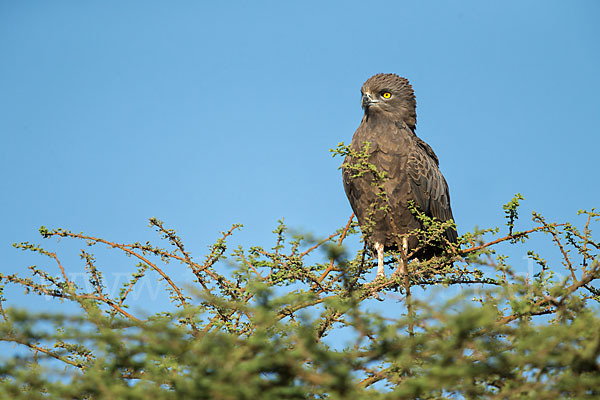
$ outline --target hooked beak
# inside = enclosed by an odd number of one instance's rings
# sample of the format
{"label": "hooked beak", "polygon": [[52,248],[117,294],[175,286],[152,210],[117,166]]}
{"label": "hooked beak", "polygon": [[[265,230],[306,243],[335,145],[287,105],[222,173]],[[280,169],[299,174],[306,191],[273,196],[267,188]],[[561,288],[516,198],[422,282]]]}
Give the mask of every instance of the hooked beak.
{"label": "hooked beak", "polygon": [[361,104],[363,109],[367,110],[370,106],[379,102],[378,100],[373,99],[369,93],[364,93],[361,99]]}

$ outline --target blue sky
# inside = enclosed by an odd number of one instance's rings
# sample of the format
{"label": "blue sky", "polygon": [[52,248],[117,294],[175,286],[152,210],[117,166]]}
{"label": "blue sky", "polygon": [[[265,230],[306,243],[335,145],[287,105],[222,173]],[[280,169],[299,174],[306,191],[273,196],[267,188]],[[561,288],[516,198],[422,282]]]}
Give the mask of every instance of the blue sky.
{"label": "blue sky", "polygon": [[[359,90],[365,79],[378,72],[395,72],[410,79],[417,95],[418,134],[435,149],[451,191],[452,205],[459,232],[502,224],[502,206],[518,191],[527,198],[521,214],[527,227],[532,208],[555,220],[576,220],[576,210],[599,206],[598,161],[600,114],[600,3],[596,1],[451,1],[303,2],[101,1],[4,1],[0,1],[0,135],[1,212],[0,272],[23,272],[28,264],[53,265],[13,249],[11,242],[40,240],[37,230],[40,225],[81,231],[119,241],[143,240],[152,237],[146,219],[156,216],[178,231],[197,257],[233,222],[245,224],[235,243],[269,246],[278,219],[284,217],[288,225],[323,237],[344,224],[351,212],[342,187],[338,158],[333,159],[328,150],[341,141],[348,143],[361,118]],[[76,250],[61,242],[47,245],[69,261],[67,267],[81,269]],[[108,264],[108,271],[123,271],[131,264]]]}

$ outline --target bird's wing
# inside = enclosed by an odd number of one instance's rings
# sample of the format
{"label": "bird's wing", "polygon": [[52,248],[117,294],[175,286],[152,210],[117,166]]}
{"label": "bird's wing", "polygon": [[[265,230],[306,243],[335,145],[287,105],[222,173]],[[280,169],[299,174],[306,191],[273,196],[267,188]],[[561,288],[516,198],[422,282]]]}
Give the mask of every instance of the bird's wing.
{"label": "bird's wing", "polygon": [[436,165],[439,166],[439,160],[437,156],[433,150],[427,143],[417,136],[415,134],[414,138],[415,138],[418,145],[419,146],[434,160]]}
{"label": "bird's wing", "polygon": [[[450,203],[450,196],[448,186],[446,181],[438,167],[438,159],[431,147],[411,131],[414,145],[408,156],[406,168],[410,183],[412,197],[418,207],[427,215],[442,221],[453,219]],[[456,240],[456,230],[447,230],[447,238],[452,241]]]}

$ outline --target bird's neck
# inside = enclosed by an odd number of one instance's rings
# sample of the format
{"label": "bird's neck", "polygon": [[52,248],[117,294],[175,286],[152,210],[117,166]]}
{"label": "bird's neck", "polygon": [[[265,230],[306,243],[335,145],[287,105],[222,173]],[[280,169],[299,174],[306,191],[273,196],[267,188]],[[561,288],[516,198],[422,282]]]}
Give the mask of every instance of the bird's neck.
{"label": "bird's neck", "polygon": [[399,126],[404,126],[415,134],[416,127],[416,114],[413,108],[412,111],[405,109],[392,113],[381,110],[372,109],[367,111],[364,115],[363,119],[363,123],[368,124],[368,126],[378,126],[378,127],[387,125],[392,126],[394,125]]}
{"label": "bird's neck", "polygon": [[363,124],[368,127],[373,128],[377,127],[378,128],[383,129],[387,126],[391,127],[401,125],[406,123],[400,118],[394,118],[389,115],[381,113],[377,113],[366,113],[363,117]]}
{"label": "bird's neck", "polygon": [[396,127],[404,128],[415,133],[415,128],[413,124],[411,127],[410,121],[406,121],[404,117],[380,113],[368,113],[363,116],[362,124],[363,123],[365,127],[383,129],[391,128]]}

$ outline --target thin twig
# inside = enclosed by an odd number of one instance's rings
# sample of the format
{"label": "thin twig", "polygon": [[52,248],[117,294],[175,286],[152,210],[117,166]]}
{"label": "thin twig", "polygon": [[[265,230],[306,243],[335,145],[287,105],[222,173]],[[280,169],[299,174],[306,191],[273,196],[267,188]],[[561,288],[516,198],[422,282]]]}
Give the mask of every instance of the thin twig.
{"label": "thin twig", "polygon": [[[493,241],[477,246],[472,247],[464,250],[460,250],[459,254],[463,255],[483,249],[504,241],[515,239],[525,236],[531,233],[546,229],[543,225],[542,227],[538,227],[522,232],[518,232],[512,235],[508,235],[502,238],[497,239]],[[557,227],[567,225],[563,223],[564,224],[549,224],[549,226]]]}
{"label": "thin twig", "polygon": [[48,235],[54,235],[72,237],[102,243],[108,246],[119,249],[139,259],[148,265],[160,275],[171,287],[175,292],[182,306],[188,304],[178,286],[172,281],[168,275],[163,272],[161,268],[160,268],[143,256],[121,244],[107,241],[103,239],[85,235],[68,232],[52,232]]}
{"label": "thin twig", "polygon": [[[341,244],[345,238],[354,218],[354,212],[349,219],[347,224],[338,241],[338,245],[342,245]],[[318,279],[317,281],[319,285],[334,268],[334,261],[335,260],[331,259],[328,267]],[[310,289],[313,290],[316,288],[316,285],[312,285],[314,286]]]}

